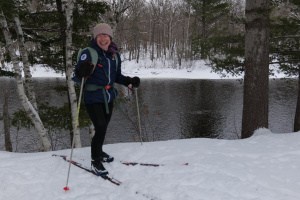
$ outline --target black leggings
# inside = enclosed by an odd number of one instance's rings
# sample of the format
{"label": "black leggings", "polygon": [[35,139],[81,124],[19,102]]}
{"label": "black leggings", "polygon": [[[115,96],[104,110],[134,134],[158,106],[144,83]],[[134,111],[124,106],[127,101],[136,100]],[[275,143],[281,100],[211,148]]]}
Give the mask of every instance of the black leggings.
{"label": "black leggings", "polygon": [[109,103],[108,104],[109,110],[109,114],[106,113],[106,111],[105,104],[103,103],[85,104],[86,109],[93,124],[95,128],[95,134],[93,138],[92,137],[91,148],[91,155],[92,159],[99,159],[100,156],[103,150],[102,149],[108,125],[110,121],[112,115],[113,109],[113,101]]}

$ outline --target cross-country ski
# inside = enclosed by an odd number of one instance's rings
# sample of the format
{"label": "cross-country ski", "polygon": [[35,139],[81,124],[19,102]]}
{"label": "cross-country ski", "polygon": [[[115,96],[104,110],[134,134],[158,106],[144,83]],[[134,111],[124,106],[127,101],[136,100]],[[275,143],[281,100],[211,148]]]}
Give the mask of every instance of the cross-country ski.
{"label": "cross-country ski", "polygon": [[[145,166],[156,167],[170,165],[175,165],[173,164],[157,164],[151,163],[135,162],[131,162],[119,161],[123,164],[129,166],[137,166],[135,165]],[[188,163],[183,163],[185,164],[178,164],[181,165],[188,165]]]}
{"label": "cross-country ski", "polygon": [[63,158],[63,160],[68,161],[66,162],[71,162],[71,164],[73,164],[73,165],[86,171],[102,178],[105,180],[107,180],[116,185],[118,185],[122,184],[122,182],[116,179],[109,175],[105,175],[103,176],[99,175],[89,168],[85,166],[80,163],[73,160],[71,161],[68,158],[67,160],[67,156],[62,155],[58,155],[54,154],[52,155],[55,156]]}

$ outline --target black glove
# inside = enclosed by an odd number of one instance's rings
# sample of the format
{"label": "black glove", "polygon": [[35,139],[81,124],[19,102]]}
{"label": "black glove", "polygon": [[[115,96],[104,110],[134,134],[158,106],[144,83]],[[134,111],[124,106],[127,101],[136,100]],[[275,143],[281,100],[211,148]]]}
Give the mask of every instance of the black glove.
{"label": "black glove", "polygon": [[123,82],[124,85],[127,86],[130,84],[132,84],[132,87],[137,87],[135,88],[139,87],[140,83],[140,78],[138,77],[133,77],[133,78],[126,76],[128,77],[124,77]]}
{"label": "black glove", "polygon": [[140,83],[140,78],[138,77],[133,77],[131,80],[132,87],[137,87],[135,88],[139,87]]}
{"label": "black glove", "polygon": [[81,79],[83,77],[87,77],[91,75],[93,71],[94,67],[94,65],[92,63],[88,62],[82,62],[75,71],[75,75],[76,77]]}

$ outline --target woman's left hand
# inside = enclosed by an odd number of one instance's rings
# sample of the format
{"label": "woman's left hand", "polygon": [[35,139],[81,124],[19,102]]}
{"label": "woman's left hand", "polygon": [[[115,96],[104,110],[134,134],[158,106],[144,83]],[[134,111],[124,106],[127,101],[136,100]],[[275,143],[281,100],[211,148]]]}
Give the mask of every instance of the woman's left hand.
{"label": "woman's left hand", "polygon": [[136,87],[135,88],[139,87],[140,83],[140,78],[135,76],[136,77],[131,78],[131,81],[132,87]]}
{"label": "woman's left hand", "polygon": [[124,77],[123,83],[126,87],[127,86],[131,84],[133,88],[134,87],[136,88],[139,87],[140,83],[140,78],[135,76],[136,77],[131,78],[133,77],[125,76],[127,77]]}

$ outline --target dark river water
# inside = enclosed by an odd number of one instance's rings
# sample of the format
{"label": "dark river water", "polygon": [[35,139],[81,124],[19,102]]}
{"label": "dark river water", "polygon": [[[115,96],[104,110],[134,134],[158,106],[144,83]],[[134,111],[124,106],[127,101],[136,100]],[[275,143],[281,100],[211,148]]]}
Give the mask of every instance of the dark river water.
{"label": "dark river water", "polygon": [[[226,139],[238,139],[241,131],[243,91],[243,84],[238,80],[219,79],[215,80],[175,79],[142,79],[141,84],[137,92],[141,119],[142,133],[144,141],[156,141],[187,138],[204,137]],[[272,132],[284,133],[285,132],[292,132],[297,96],[297,79],[289,79],[289,82],[279,79],[270,79],[269,128]],[[127,97],[127,101],[118,103],[121,110],[116,109],[114,110],[112,119],[109,125],[105,143],[136,142],[140,141],[138,126],[138,118],[136,100],[135,94],[131,94],[124,86],[117,86],[118,90]],[[58,93],[53,87],[65,85],[65,78],[35,78],[35,86],[38,102],[52,106],[60,107],[67,103],[67,93]],[[34,129],[21,128],[21,129],[11,126],[11,137],[14,151],[23,152],[28,152],[39,151]],[[2,114],[5,87],[9,90],[9,113],[12,118],[14,113],[22,108],[16,89],[16,84],[14,78],[0,78],[0,117]],[[48,130],[54,150],[70,148],[69,130],[56,130],[53,126]],[[81,128],[81,140],[83,146],[90,146],[90,141],[88,128]],[[4,141],[3,121],[0,119],[0,150],[5,150]]]}

